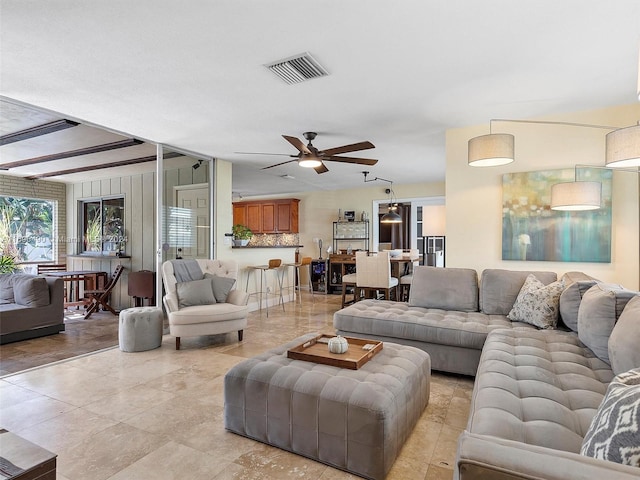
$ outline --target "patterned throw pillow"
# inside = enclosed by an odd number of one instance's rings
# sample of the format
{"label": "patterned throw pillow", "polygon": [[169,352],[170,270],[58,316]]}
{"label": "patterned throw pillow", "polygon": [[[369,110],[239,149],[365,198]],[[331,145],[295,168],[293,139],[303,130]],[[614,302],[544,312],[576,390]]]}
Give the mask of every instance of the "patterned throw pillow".
{"label": "patterned throw pillow", "polygon": [[633,466],[640,467],[640,369],[634,369],[616,376],[609,386],[604,398],[595,415],[584,439],[580,454],[587,456]]}
{"label": "patterned throw pillow", "polygon": [[545,285],[532,274],[527,277],[521,289],[511,310],[507,316],[510,320],[528,323],[543,329],[552,329],[556,327],[558,319],[559,301],[560,296],[564,288],[564,282],[561,280]]}

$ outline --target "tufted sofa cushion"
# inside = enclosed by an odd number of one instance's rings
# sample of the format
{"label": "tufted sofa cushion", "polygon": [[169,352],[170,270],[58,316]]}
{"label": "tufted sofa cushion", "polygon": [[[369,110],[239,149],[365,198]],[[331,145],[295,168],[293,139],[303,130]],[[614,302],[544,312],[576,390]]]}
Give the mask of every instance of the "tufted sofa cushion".
{"label": "tufted sofa cushion", "polygon": [[407,340],[419,341],[481,350],[489,331],[496,329],[520,327],[534,329],[535,327],[522,323],[512,322],[503,315],[488,315],[478,312],[464,312],[414,307],[402,302],[363,300],[334,313],[334,327],[340,331],[361,333],[376,336],[397,338],[398,341]]}
{"label": "tufted sofa cushion", "polygon": [[569,332],[514,329],[491,332],[487,338],[476,377],[469,423],[467,429],[474,434],[489,435],[513,441],[576,453],[580,452],[582,441],[614,375],[609,365],[602,361],[579,341],[575,333]]}

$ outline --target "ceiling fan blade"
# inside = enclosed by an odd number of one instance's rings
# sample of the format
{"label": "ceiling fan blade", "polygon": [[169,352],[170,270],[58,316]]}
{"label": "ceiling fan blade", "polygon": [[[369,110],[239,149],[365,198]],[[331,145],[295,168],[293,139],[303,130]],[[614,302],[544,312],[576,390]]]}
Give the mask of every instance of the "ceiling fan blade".
{"label": "ceiling fan blade", "polygon": [[375,159],[358,158],[352,157],[342,157],[334,156],[332,157],[323,157],[322,160],[325,161],[335,161],[339,162],[348,163],[358,164],[372,166],[376,164],[379,161]]}
{"label": "ceiling fan blade", "polygon": [[297,161],[297,157],[296,159],[290,160],[276,164],[261,168],[262,170],[267,169],[287,164],[292,162],[296,162]]}
{"label": "ceiling fan blade", "polygon": [[295,137],[284,135],[282,135],[287,141],[293,145],[296,149],[302,153],[308,154],[312,153],[303,142],[299,139]]}
{"label": "ceiling fan blade", "polygon": [[330,156],[349,152],[358,151],[375,148],[375,147],[372,143],[368,141],[361,142],[342,146],[324,150],[318,153],[325,155]]}
{"label": "ceiling fan blade", "polygon": [[329,171],[329,169],[322,163],[320,166],[316,167],[314,167],[314,170],[319,174],[325,173]]}

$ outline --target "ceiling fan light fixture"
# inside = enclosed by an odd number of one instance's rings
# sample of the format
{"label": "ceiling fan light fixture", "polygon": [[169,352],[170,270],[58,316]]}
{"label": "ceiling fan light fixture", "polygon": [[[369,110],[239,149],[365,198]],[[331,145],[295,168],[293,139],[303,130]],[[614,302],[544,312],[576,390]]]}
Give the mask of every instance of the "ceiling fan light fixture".
{"label": "ceiling fan light fixture", "polygon": [[468,142],[468,166],[483,167],[504,165],[514,161],[514,136],[510,134],[490,134],[471,138]]}
{"label": "ceiling fan light fixture", "polygon": [[302,155],[298,161],[298,165],[302,167],[309,168],[314,168],[318,167],[322,165],[322,161],[314,155],[310,155],[306,154]]}

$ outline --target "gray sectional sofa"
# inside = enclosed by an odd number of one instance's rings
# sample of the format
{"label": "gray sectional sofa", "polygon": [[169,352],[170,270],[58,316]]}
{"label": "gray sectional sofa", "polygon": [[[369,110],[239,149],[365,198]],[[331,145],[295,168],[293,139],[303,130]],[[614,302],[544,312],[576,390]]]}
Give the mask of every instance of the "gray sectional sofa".
{"label": "gray sectional sofa", "polygon": [[[617,285],[603,284],[582,273],[565,274],[558,284],[556,274],[548,272],[518,272],[503,270],[484,270],[479,285],[474,270],[418,267],[415,273],[409,303],[370,300],[359,302],[337,312],[333,324],[341,335],[381,339],[419,347],[430,353],[433,370],[476,375],[468,425],[459,439],[455,471],[455,479],[547,479],[640,478],[640,468],[617,463],[607,456],[614,448],[607,439],[595,458],[580,454],[598,422],[591,422],[599,414],[607,400],[614,376],[640,366],[640,296]],[[526,322],[513,322],[508,317],[530,273],[549,287],[560,284],[558,304],[561,318],[557,329],[539,329]],[[638,449],[638,430],[631,446]],[[614,434],[604,432],[605,439]],[[635,394],[640,396],[639,384]]]}
{"label": "gray sectional sofa", "polygon": [[0,274],[0,344],[4,344],[17,341],[58,333],[65,330],[64,319],[64,283],[62,279],[56,278],[16,273],[14,274]]}
{"label": "gray sectional sofa", "polygon": [[[479,285],[477,272],[471,269],[424,267],[416,267],[408,303],[388,301],[366,300],[355,303],[335,313],[334,326],[340,335],[370,338],[410,345],[423,349],[430,354],[433,370],[469,375],[475,375],[484,343],[489,332],[497,329],[536,328],[526,323],[510,321],[507,317],[527,276],[532,273],[543,283],[548,284],[558,280],[555,272],[514,271],[494,269],[483,271]],[[577,275],[581,279],[590,279],[585,275]]]}

